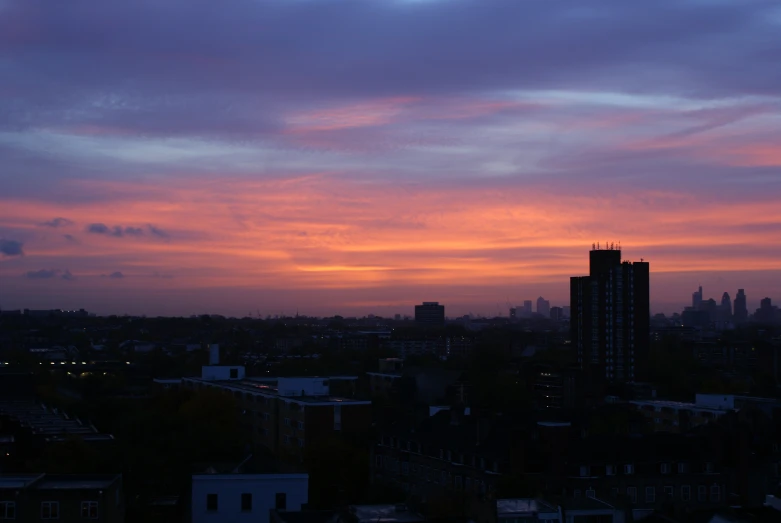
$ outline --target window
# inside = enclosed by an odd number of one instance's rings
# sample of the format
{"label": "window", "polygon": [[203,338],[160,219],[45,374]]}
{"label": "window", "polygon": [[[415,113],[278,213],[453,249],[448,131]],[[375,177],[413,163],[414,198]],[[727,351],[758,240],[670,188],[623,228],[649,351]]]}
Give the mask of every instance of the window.
{"label": "window", "polygon": [[375,464],[376,468],[382,468],[383,456],[379,455],[378,455],[376,456],[375,457]]}
{"label": "window", "polygon": [[444,449],[440,449],[439,452],[439,459],[444,459]]}
{"label": "window", "polygon": [[691,487],[688,485],[685,485],[681,486],[681,500],[684,501],[690,501],[691,499]]}
{"label": "window", "polygon": [[404,476],[409,475],[409,462],[405,462],[407,461],[401,463],[401,471]]}
{"label": "window", "polygon": [[596,491],[592,488],[590,488],[586,490],[585,494],[587,498],[594,498],[596,497],[595,492]]}
{"label": "window", "polygon": [[590,476],[590,467],[588,466],[580,466],[580,475],[581,477],[585,477]]}
{"label": "window", "polygon": [[463,481],[462,476],[458,475],[459,476],[455,476],[455,481],[454,485],[456,491],[461,491],[463,488]]}
{"label": "window", "polygon": [[238,369],[236,368],[231,368],[230,371],[230,379],[238,379]]}
{"label": "window", "polygon": [[645,499],[646,503],[655,503],[656,492],[656,488],[653,486],[649,486],[645,488]]}
{"label": "window", "polygon": [[672,501],[674,498],[674,487],[672,486],[665,486],[664,489],[664,497],[666,501]]}
{"label": "window", "polygon": [[671,467],[669,463],[662,463],[661,466],[661,473],[664,474],[669,474],[671,471]]}
{"label": "window", "polygon": [[467,491],[471,491],[472,487],[472,480],[470,477],[466,477],[465,480],[465,490]]}
{"label": "window", "polygon": [[720,487],[717,485],[713,485],[710,489],[710,501],[713,502],[718,502],[720,499]]}
{"label": "window", "polygon": [[304,439],[298,438],[297,442],[299,447],[302,448],[303,448],[305,444]]}
{"label": "window", "polygon": [[711,462],[707,462],[705,465],[705,472],[708,473],[713,473],[715,469],[714,464]]}
{"label": "window", "polygon": [[678,463],[677,468],[677,470],[679,474],[683,474],[688,472],[688,464],[686,463]]}
{"label": "window", "polygon": [[627,487],[627,495],[632,503],[636,503],[637,501],[637,491],[636,487],[630,486],[631,487]]}
{"label": "window", "polygon": [[611,476],[616,474],[615,466],[613,465],[607,465],[606,468],[606,475],[610,475]]}
{"label": "window", "polygon": [[286,493],[276,493],[275,500],[275,509],[278,510],[286,510]]}
{"label": "window", "polygon": [[8,501],[0,502],[0,520],[4,519],[9,520],[15,519],[16,513],[16,507],[15,502]]}
{"label": "window", "polygon": [[291,427],[291,422],[290,418],[284,418],[284,425],[289,427],[290,425]]}
{"label": "window", "polygon": [[59,519],[59,502],[41,502],[41,519]]}
{"label": "window", "polygon": [[252,512],[252,493],[241,493],[241,512]]}
{"label": "window", "polygon": [[81,504],[81,517],[85,519],[98,519],[98,501],[83,501]]}
{"label": "window", "polygon": [[614,497],[614,498],[619,496],[619,489],[618,487],[615,487],[611,488],[611,496]]}
{"label": "window", "polygon": [[303,430],[304,428],[304,422],[302,421],[297,421],[297,427],[299,430]]}
{"label": "window", "polygon": [[705,502],[707,499],[707,487],[703,485],[699,485],[701,486],[698,486],[698,501],[701,502]]}
{"label": "window", "polygon": [[206,510],[210,512],[214,512],[218,510],[218,496],[215,492],[207,495],[206,504]]}
{"label": "window", "polygon": [[576,498],[580,498],[581,494],[581,490],[579,489],[575,489],[573,492],[573,497]]}

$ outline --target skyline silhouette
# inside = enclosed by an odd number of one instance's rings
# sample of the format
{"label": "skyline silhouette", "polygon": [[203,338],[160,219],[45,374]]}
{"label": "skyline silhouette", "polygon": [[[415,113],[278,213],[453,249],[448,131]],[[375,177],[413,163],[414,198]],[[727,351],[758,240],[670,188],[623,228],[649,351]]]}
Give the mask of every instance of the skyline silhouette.
{"label": "skyline silhouette", "polygon": [[34,0],[13,0],[0,3],[0,50],[5,68],[0,93],[0,306],[7,308],[84,308],[102,313],[185,315],[209,312],[241,316],[250,311],[309,315],[408,313],[416,302],[440,301],[454,314],[492,314],[542,294],[554,305],[568,303],[568,277],[584,272],[587,247],[596,241],[621,240],[626,260],[651,262],[651,312],[679,312],[699,283],[715,298],[745,288],[750,312],[767,296],[781,302],[781,100],[776,59],[781,28],[775,3],[758,0],[739,4],[668,0],[637,4],[608,0],[546,3],[497,0],[237,2],[229,6],[189,1],[52,5]]}

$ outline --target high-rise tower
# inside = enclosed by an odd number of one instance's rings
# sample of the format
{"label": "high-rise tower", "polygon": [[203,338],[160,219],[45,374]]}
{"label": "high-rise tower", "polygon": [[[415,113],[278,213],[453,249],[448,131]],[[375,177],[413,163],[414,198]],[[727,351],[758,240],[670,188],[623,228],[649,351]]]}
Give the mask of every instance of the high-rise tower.
{"label": "high-rise tower", "polygon": [[733,317],[735,322],[745,322],[748,318],[748,312],[747,308],[746,297],[744,289],[739,289],[737,294],[734,300]]}
{"label": "high-rise tower", "polygon": [[646,360],[649,348],[650,313],[649,302],[649,262],[621,262],[621,250],[613,245],[602,248],[595,246],[590,252],[590,267],[589,276],[571,277],[571,337],[581,369],[588,373],[593,380],[604,380],[611,383],[630,383],[636,380],[637,370]]}

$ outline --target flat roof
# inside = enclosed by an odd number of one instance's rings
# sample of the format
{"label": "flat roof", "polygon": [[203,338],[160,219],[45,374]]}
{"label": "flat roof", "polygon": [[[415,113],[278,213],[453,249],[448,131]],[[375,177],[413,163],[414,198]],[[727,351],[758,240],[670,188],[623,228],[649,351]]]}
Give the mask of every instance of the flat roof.
{"label": "flat roof", "polygon": [[398,506],[393,504],[388,505],[350,505],[350,513],[357,518],[359,522],[376,523],[386,522],[407,523],[415,523],[425,521],[425,518],[420,514],[412,511],[402,505]]}
{"label": "flat roof", "polygon": [[104,489],[109,487],[121,476],[105,475],[45,475],[43,479],[33,486],[37,489],[65,489],[69,490],[90,489]]}
{"label": "flat roof", "polygon": [[557,513],[557,509],[541,500],[533,499],[497,499],[496,503],[497,507],[497,513],[498,517],[507,517],[535,513]]}
{"label": "flat roof", "polygon": [[0,489],[24,488],[43,477],[43,474],[0,474]]}
{"label": "flat roof", "polygon": [[724,413],[732,409],[719,408],[700,404],[674,401],[664,400],[630,400],[629,403],[637,405],[643,405],[663,407],[668,407],[678,409],[683,409],[707,411]]}
{"label": "flat roof", "polygon": [[[246,392],[272,398],[277,398],[286,401],[315,405],[322,404],[337,404],[370,405],[372,401],[364,400],[359,400],[330,395],[318,396],[287,396],[280,394],[275,386],[268,385],[259,380],[213,380],[198,378],[183,378],[186,380],[235,391]],[[275,381],[275,379],[264,380],[265,381]]]}

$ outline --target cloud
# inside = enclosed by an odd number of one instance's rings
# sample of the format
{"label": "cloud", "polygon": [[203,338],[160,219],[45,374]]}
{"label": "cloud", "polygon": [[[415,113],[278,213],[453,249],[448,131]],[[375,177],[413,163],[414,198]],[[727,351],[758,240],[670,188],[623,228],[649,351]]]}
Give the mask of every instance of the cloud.
{"label": "cloud", "polygon": [[74,281],[78,278],[67,269],[65,270],[53,269],[39,269],[41,270],[29,271],[24,275],[28,279],[38,280],[45,279],[52,279],[59,278],[68,281]]}
{"label": "cloud", "polygon": [[58,217],[51,220],[42,223],[41,225],[49,227],[56,228],[64,226],[72,225],[74,223],[70,220],[62,217]]}
{"label": "cloud", "polygon": [[61,271],[56,269],[43,269],[35,271],[28,271],[25,276],[29,279],[50,279],[55,278],[60,275]]}
{"label": "cloud", "polygon": [[69,234],[65,234],[64,236],[63,234],[63,238],[67,240],[68,242],[77,244],[79,243],[78,241],[73,235]]}
{"label": "cloud", "polygon": [[165,239],[169,239],[171,237],[168,233],[161,229],[153,225],[149,224],[148,228],[151,234],[157,237]]}
{"label": "cloud", "polygon": [[114,279],[121,279],[125,277],[123,273],[119,271],[116,271],[108,275],[109,278]]}
{"label": "cloud", "polygon": [[4,257],[8,257],[23,256],[24,252],[22,248],[24,243],[18,241],[12,240],[0,239],[0,254]]}
{"label": "cloud", "polygon": [[88,233],[104,235],[116,237],[124,237],[125,235],[132,236],[143,236],[143,229],[135,227],[127,227],[117,226],[109,227],[102,223],[94,223],[87,226],[86,230]]}

